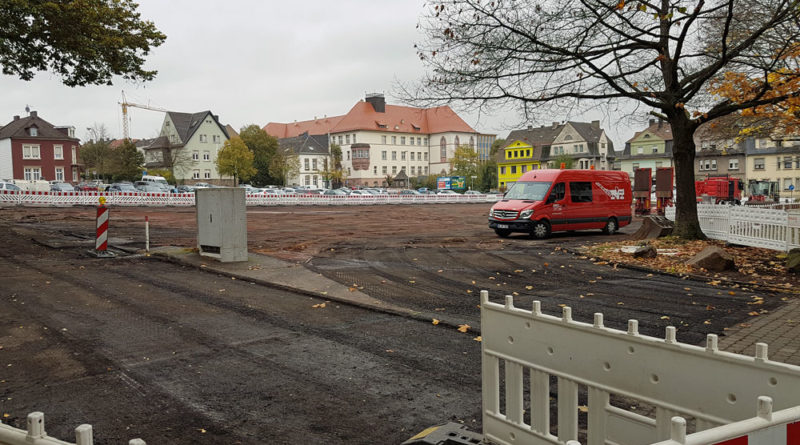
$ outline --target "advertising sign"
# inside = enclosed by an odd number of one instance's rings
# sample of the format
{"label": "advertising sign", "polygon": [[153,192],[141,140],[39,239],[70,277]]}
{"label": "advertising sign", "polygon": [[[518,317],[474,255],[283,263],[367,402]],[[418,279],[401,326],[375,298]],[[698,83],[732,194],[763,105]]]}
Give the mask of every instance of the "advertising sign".
{"label": "advertising sign", "polygon": [[465,190],[466,188],[466,177],[462,176],[454,176],[450,178],[450,189],[453,190]]}
{"label": "advertising sign", "polygon": [[438,177],[437,180],[437,189],[440,190],[449,190],[451,187],[451,178],[449,177]]}

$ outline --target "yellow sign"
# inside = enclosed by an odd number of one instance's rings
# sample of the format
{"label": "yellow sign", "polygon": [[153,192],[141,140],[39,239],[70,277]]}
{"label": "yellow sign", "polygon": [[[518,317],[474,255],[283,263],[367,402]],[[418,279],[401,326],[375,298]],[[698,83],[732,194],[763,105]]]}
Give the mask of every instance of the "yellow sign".
{"label": "yellow sign", "polygon": [[104,205],[106,202],[106,198],[102,196],[100,198],[99,196],[99,201],[100,205]]}

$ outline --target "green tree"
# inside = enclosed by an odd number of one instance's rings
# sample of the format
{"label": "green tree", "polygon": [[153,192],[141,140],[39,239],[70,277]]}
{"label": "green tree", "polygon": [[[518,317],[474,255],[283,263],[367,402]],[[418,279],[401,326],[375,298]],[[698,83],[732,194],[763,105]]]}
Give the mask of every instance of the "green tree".
{"label": "green tree", "polygon": [[342,186],[346,177],[346,175],[342,167],[342,152],[341,147],[337,144],[334,143],[330,145],[330,150],[332,161],[332,166],[330,174],[331,186],[333,188],[338,188]]}
{"label": "green tree", "polygon": [[551,165],[551,168],[559,169],[563,163],[565,169],[572,169],[574,165],[574,158],[566,154],[560,154],[555,158],[550,161]]}
{"label": "green tree", "polygon": [[478,168],[478,178],[476,183],[479,191],[486,193],[493,189],[497,189],[499,185],[497,173],[497,163],[493,159],[481,164]]}
{"label": "green tree", "polygon": [[450,162],[451,171],[453,175],[464,176],[467,178],[467,184],[470,183],[471,176],[477,176],[478,166],[479,162],[478,159],[479,157],[477,152],[468,145],[460,145],[455,150],[454,155]]}
{"label": "green tree", "polygon": [[167,39],[150,21],[142,20],[137,10],[138,5],[132,0],[99,0],[77,1],[60,0],[52,1],[34,0],[30,1],[2,0],[0,4],[0,63],[4,74],[16,76],[24,80],[31,80],[37,72],[50,70],[60,76],[64,84],[71,87],[93,84],[111,84],[112,76],[121,76],[125,79],[136,81],[148,81],[154,78],[158,71],[143,69],[144,56],[148,55],[152,47],[158,47]]}
{"label": "green tree", "polygon": [[502,149],[506,144],[506,140],[502,138],[498,138],[493,142],[491,147],[490,150],[490,156],[493,160],[497,154],[501,148]]}
{"label": "green tree", "polygon": [[248,148],[242,139],[238,137],[234,137],[224,143],[222,148],[217,155],[216,163],[218,172],[221,175],[234,177],[234,186],[238,186],[239,179],[247,180],[255,174],[256,170],[253,165],[254,155]]}
{"label": "green tree", "polygon": [[299,156],[294,151],[281,148],[280,147],[271,161],[269,171],[271,176],[280,182],[280,185],[287,185],[288,179],[291,176],[297,175],[300,170],[300,163]]}
{"label": "green tree", "polygon": [[273,158],[277,153],[279,145],[277,139],[267,133],[257,125],[253,124],[240,128],[239,136],[254,155],[253,165],[257,172],[251,177],[251,184],[258,187],[277,184],[278,180],[270,174],[270,164]]}
{"label": "green tree", "polygon": [[110,150],[109,168],[113,181],[134,181],[141,177],[144,161],[144,155],[136,149],[135,143],[128,139],[124,141],[120,147]]}
{"label": "green tree", "polygon": [[[673,156],[677,186],[675,235],[687,239],[704,238],[699,223],[694,189],[695,131],[703,123],[750,108],[784,102],[787,98],[800,96],[800,89],[779,90],[788,80],[770,83],[771,75],[793,73],[800,62],[793,52],[800,41],[800,8],[797,0],[741,0],[639,2],[588,0],[562,2],[443,0],[433,3],[419,24],[427,35],[426,41],[417,45],[420,58],[428,65],[429,75],[409,98],[422,102],[450,103],[461,100],[465,107],[486,108],[515,106],[520,114],[559,115],[572,108],[596,105],[612,110],[632,105],[647,108],[670,124],[673,138]],[[713,95],[709,90],[713,82],[723,78],[726,72],[736,72],[757,82],[756,92],[737,101]]]}
{"label": "green tree", "polygon": [[80,147],[80,160],[82,161],[85,174],[88,179],[96,175],[100,177],[106,177],[110,174],[109,161],[111,153],[111,149],[108,140],[101,139],[99,140],[91,140]]}

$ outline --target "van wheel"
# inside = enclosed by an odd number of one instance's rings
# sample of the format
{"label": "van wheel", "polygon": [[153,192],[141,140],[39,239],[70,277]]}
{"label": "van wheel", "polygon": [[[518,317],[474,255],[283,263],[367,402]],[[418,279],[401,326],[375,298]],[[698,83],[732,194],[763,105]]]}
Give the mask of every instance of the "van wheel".
{"label": "van wheel", "polygon": [[604,233],[610,235],[615,233],[618,229],[618,224],[616,219],[612,217],[613,218],[609,218],[603,230]]}
{"label": "van wheel", "polygon": [[511,231],[510,230],[502,229],[495,229],[496,234],[500,237],[503,238],[507,238],[511,233]]}
{"label": "van wheel", "polygon": [[535,222],[531,230],[531,237],[537,239],[542,239],[547,238],[550,234],[551,229],[549,223],[545,220],[541,220]]}

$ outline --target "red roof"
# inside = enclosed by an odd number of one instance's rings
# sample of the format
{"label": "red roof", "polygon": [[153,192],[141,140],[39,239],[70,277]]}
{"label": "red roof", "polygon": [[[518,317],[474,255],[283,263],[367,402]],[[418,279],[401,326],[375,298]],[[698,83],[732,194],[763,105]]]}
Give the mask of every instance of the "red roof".
{"label": "red roof", "polygon": [[456,132],[477,133],[448,106],[444,106],[426,109],[402,106],[386,105],[385,112],[377,112],[369,102],[359,101],[346,115],[289,124],[269,123],[263,128],[267,133],[277,138],[292,137],[307,132],[311,135],[338,133],[349,131],[366,130],[405,133],[433,134],[447,132]]}

